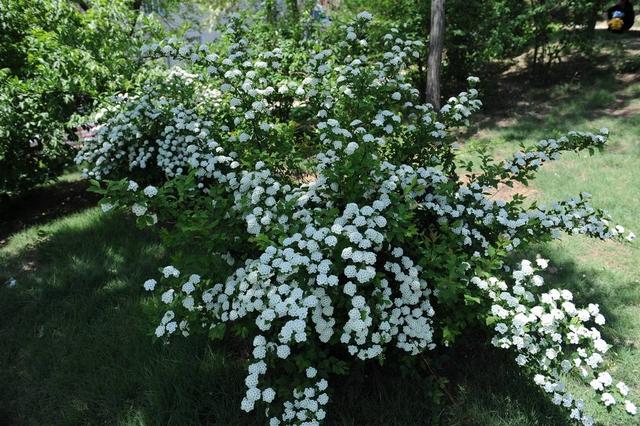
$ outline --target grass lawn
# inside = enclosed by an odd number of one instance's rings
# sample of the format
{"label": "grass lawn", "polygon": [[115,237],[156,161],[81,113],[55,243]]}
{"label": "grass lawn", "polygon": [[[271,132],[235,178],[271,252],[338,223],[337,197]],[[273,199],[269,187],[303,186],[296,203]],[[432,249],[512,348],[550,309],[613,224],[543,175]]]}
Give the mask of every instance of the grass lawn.
{"label": "grass lawn", "polygon": [[[524,192],[542,202],[566,199],[582,192],[592,193],[592,205],[608,210],[615,221],[638,234],[640,227],[640,75],[627,74],[588,82],[582,85],[561,85],[549,90],[531,92],[532,105],[518,107],[501,117],[493,117],[471,130],[472,136],[464,147],[463,156],[473,159],[475,149],[484,146],[498,158],[505,157],[514,151],[513,141],[528,145],[547,138],[556,137],[573,129],[595,131],[603,127],[610,128],[610,138],[604,152],[591,156],[587,153],[567,153],[561,160],[547,164]],[[627,383],[636,395],[640,394],[640,243],[627,244],[576,237],[564,236],[562,240],[539,248],[539,252],[552,259],[553,272],[549,277],[550,282],[573,291],[578,301],[599,303],[609,322],[606,328],[607,338],[615,346],[612,350],[617,365],[616,376]],[[626,417],[613,420],[616,425],[640,424]]]}
{"label": "grass lawn", "polygon": [[[16,277],[16,287],[0,286],[0,425],[25,425],[60,424],[185,425],[196,424],[241,425],[264,424],[261,415],[245,415],[239,408],[244,389],[242,361],[248,356],[239,345],[213,346],[198,336],[164,345],[153,340],[152,333],[158,318],[159,306],[142,290],[142,282],[164,264],[165,254],[154,235],[140,231],[126,218],[102,214],[94,207],[15,234],[0,248],[0,284],[10,277]],[[593,194],[593,205],[605,208],[624,226],[640,234],[640,81],[607,79],[578,86],[565,84],[546,91],[529,93],[535,107],[523,106],[481,121],[462,150],[471,159],[477,146],[488,146],[498,157],[513,152],[513,141],[529,143],[573,129],[611,128],[611,140],[605,152],[592,157],[584,154],[570,154],[543,169],[533,184],[533,196],[542,201],[564,198],[585,190]],[[565,416],[519,374],[508,354],[480,345],[470,335],[467,342],[445,355],[440,371],[448,377],[451,396],[434,405],[428,395],[433,383],[429,376],[423,380],[405,379],[390,365],[386,371],[371,367],[337,383],[328,424],[353,425],[565,425]],[[606,330],[616,364],[615,376],[626,381],[636,395],[640,395],[640,246],[568,237],[536,250],[552,259],[553,270],[547,275],[554,284],[573,290],[580,301],[600,303],[609,320]],[[627,417],[614,419],[612,425],[632,425]]]}

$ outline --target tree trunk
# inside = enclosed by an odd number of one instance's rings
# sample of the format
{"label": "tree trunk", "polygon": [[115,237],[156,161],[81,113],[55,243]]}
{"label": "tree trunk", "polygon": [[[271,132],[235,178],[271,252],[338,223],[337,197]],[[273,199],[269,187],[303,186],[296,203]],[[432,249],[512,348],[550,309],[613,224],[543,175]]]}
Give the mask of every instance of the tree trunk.
{"label": "tree trunk", "polygon": [[288,2],[288,6],[290,10],[290,15],[293,19],[295,22],[299,22],[300,18],[300,12],[298,2],[297,0],[289,0]]}
{"label": "tree trunk", "polygon": [[82,12],[86,12],[89,8],[89,5],[83,0],[75,0],[75,2]]}
{"label": "tree trunk", "polygon": [[601,17],[601,13],[604,5],[602,0],[594,0],[591,6],[591,10],[589,12],[587,19],[586,29],[588,36],[592,38],[595,34],[595,28],[598,21]]}
{"label": "tree trunk", "polygon": [[129,32],[129,37],[133,37],[135,31],[138,18],[140,11],[142,7],[142,1],[144,0],[134,0],[131,6],[131,9],[133,12],[131,27],[130,34]]}
{"label": "tree trunk", "polygon": [[444,0],[431,0],[431,22],[429,48],[426,90],[426,100],[433,105],[436,110],[440,110],[440,83],[444,33]]}

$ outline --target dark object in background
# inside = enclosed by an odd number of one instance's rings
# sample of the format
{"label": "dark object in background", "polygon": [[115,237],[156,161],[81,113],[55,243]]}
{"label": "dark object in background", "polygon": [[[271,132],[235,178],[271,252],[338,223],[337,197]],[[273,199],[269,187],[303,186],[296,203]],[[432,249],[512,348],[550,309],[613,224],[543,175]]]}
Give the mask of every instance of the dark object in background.
{"label": "dark object in background", "polygon": [[[607,10],[607,18],[609,26],[609,31],[617,33],[621,33],[627,31],[633,26],[635,18],[635,12],[631,0],[621,0],[615,5]],[[623,20],[622,26],[615,28],[617,27],[612,26],[612,20],[617,19]]]}

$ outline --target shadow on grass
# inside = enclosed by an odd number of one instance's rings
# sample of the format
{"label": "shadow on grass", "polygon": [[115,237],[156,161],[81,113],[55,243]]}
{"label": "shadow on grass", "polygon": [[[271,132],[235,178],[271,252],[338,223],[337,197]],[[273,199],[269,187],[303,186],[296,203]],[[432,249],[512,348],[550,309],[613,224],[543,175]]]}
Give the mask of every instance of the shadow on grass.
{"label": "shadow on grass", "polygon": [[[538,247],[521,258],[534,258],[536,253],[540,253],[543,258],[552,259],[549,270],[544,273],[545,281],[554,288],[569,289],[573,294],[576,307],[585,307],[591,303],[597,303],[607,321],[606,325],[602,330],[604,339],[618,348],[632,345],[624,335],[624,331],[629,325],[619,316],[620,308],[640,305],[640,287],[635,276],[624,278],[619,275],[615,277],[609,272],[582,266],[577,262],[564,254],[557,248],[548,245]],[[610,282],[613,278],[618,282]]]}
{"label": "shadow on grass", "polygon": [[[155,342],[151,335],[161,309],[156,300],[145,294],[140,284],[147,278],[156,275],[166,256],[154,235],[136,230],[130,221],[117,216],[106,216],[91,210],[52,224],[49,236],[0,260],[0,267],[17,278],[17,287],[0,289],[0,364],[0,421],[3,425],[78,424],[256,425],[265,423],[262,414],[245,414],[238,408],[245,389],[243,359],[232,349],[211,345],[201,336],[175,340],[170,346]],[[442,351],[442,374],[449,378],[454,400],[435,405],[431,397],[433,382],[426,370],[421,379],[403,377],[396,366],[387,364],[384,369],[370,364],[346,378],[335,380],[327,424],[333,425],[552,425],[567,425],[565,413],[552,405],[541,391],[520,375],[509,354],[486,346],[482,335],[467,339],[450,351]],[[30,268],[25,270],[22,265],[29,258]]]}
{"label": "shadow on grass", "polygon": [[548,137],[558,136],[572,129],[589,130],[594,131],[592,121],[607,118],[616,118],[623,119],[640,114],[640,107],[636,104],[640,95],[640,75],[612,76],[590,79],[580,84],[557,85],[552,90],[540,91],[532,91],[520,105],[512,106],[507,110],[489,115],[481,116],[468,130],[462,139],[469,140],[471,147],[490,146],[496,143],[487,133],[498,131],[505,142],[516,143],[530,139],[536,140]]}
{"label": "shadow on grass", "polygon": [[418,377],[403,375],[397,366],[388,361],[383,368],[369,363],[362,374],[355,371],[348,378],[339,380],[335,388],[335,396],[330,409],[330,425],[484,425],[488,426],[509,425],[527,426],[540,425],[570,425],[565,412],[552,404],[542,391],[521,374],[510,353],[487,346],[481,333],[462,339],[453,349],[440,348],[436,352],[424,354],[434,364],[439,364],[435,374],[447,380],[448,395],[443,394],[435,401],[432,392],[436,386],[432,373],[424,367],[418,369]]}
{"label": "shadow on grass", "polygon": [[30,226],[44,223],[80,211],[97,204],[98,196],[87,191],[89,185],[88,181],[79,181],[60,181],[36,188],[16,198],[6,199],[0,198],[0,247],[5,243],[9,236]]}
{"label": "shadow on grass", "polygon": [[103,216],[96,209],[63,219],[52,226],[49,235],[32,247],[26,247],[13,256],[0,258],[0,268],[18,280],[14,288],[0,287],[0,365],[0,423],[4,425],[44,424],[252,424],[256,421],[248,415],[241,416],[238,406],[243,390],[243,377],[239,362],[223,351],[211,351],[206,340],[196,337],[189,340],[177,339],[170,346],[155,342],[151,335],[160,310],[142,288],[141,283],[150,276],[156,276],[164,254],[156,238],[149,233],[138,231],[130,221],[116,216]]}

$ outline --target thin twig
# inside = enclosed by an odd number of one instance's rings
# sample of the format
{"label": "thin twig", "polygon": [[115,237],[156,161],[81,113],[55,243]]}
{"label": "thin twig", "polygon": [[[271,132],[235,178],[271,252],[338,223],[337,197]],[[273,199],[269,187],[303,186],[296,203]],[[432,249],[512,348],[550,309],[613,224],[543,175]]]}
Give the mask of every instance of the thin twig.
{"label": "thin twig", "polygon": [[420,357],[424,363],[425,363],[431,374],[436,380],[440,387],[448,397],[450,401],[452,404],[456,404],[456,401],[446,387],[446,386],[440,383],[440,378],[435,372],[431,366],[429,362],[424,356],[425,355],[420,355]]}

